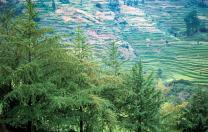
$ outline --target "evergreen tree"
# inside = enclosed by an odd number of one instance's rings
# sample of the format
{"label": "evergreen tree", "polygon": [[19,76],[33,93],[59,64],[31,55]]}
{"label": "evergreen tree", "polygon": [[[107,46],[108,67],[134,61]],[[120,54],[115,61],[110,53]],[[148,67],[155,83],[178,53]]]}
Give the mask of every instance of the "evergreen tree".
{"label": "evergreen tree", "polygon": [[207,7],[207,5],[206,0],[198,0],[194,1],[197,2],[200,7],[205,7],[203,8]]}
{"label": "evergreen tree", "polygon": [[187,107],[187,108],[184,109],[183,114],[180,121],[179,126],[183,131],[184,132],[206,132],[208,129],[208,92],[206,88],[198,88],[198,91],[194,94],[189,103]]}
{"label": "evergreen tree", "polygon": [[[110,44],[105,55],[104,60],[105,66],[107,66],[107,68],[104,68],[104,72],[102,74],[102,79],[101,77],[102,83],[102,94],[101,92],[102,97],[103,97],[111,101],[114,106],[114,111],[116,111],[117,117],[119,119],[121,113],[120,108],[122,107],[124,98],[125,93],[129,90],[125,88],[123,84],[124,81],[122,77],[123,75],[122,71],[121,73],[122,64],[126,62],[121,59],[121,55],[118,49],[118,45],[114,42]],[[111,132],[116,129],[115,128],[116,125],[120,125],[119,120],[114,124],[110,124],[109,122],[108,128],[109,126],[109,131]]]}
{"label": "evergreen tree", "polygon": [[56,4],[54,0],[52,0],[52,8],[54,12],[56,9]]}
{"label": "evergreen tree", "polygon": [[[92,60],[92,56],[91,47],[87,42],[86,38],[83,32],[79,27],[75,33],[75,37],[73,42],[68,49],[71,54],[72,52],[79,62],[82,68],[79,69],[79,73],[77,77],[75,78],[76,82],[75,88],[71,90],[70,89],[71,93],[66,94],[66,98],[71,98],[72,100],[73,101],[69,101],[74,105],[69,105],[66,110],[72,109],[70,113],[72,113],[69,117],[75,120],[71,122],[71,124],[75,124],[74,126],[76,130],[79,130],[80,132],[87,131],[102,131],[106,125],[106,122],[113,122],[115,119],[115,115],[111,109],[113,107],[110,101],[101,97],[100,94],[101,89],[100,86],[99,74],[100,74],[98,69],[94,62]],[[60,109],[64,110],[64,107]]]}
{"label": "evergreen tree", "polygon": [[72,48],[72,52],[74,52],[75,56],[77,56],[78,59],[83,62],[83,61],[88,60],[92,58],[92,50],[91,52],[92,46],[91,48],[90,44],[87,43],[87,39],[83,31],[80,27],[78,27],[75,33],[75,37],[72,43],[73,43],[72,46],[73,50]]}
{"label": "evergreen tree", "polygon": [[148,76],[145,75],[142,67],[141,60],[139,63],[135,65],[132,69],[132,73],[127,77],[128,81],[126,83],[126,87],[128,87],[131,92],[131,94],[127,95],[124,106],[125,112],[123,115],[124,121],[126,127],[136,131],[136,132],[151,131],[157,131],[159,123],[159,112],[160,106],[162,102],[161,93],[154,88],[152,74]]}
{"label": "evergreen tree", "polygon": [[1,58],[0,64],[1,62],[0,78],[1,86],[3,87],[5,87],[0,89],[1,90],[0,94],[1,94],[0,98],[2,99],[5,94],[9,91],[11,90],[11,86],[7,83],[9,81],[8,74],[11,74],[11,68],[14,67],[14,60],[12,60],[11,56],[14,56],[14,52],[12,51],[7,52],[10,47],[12,46],[9,42],[10,39],[9,36],[12,36],[14,32],[10,31],[15,27],[12,26],[12,22],[13,12],[9,11],[5,12],[2,13],[0,17],[0,51]]}
{"label": "evergreen tree", "polygon": [[121,70],[120,72],[122,64],[126,62],[124,61],[123,61],[120,59],[121,55],[118,49],[119,48],[117,44],[115,43],[117,42],[114,42],[110,44],[107,50],[104,62],[110,69],[109,68],[110,73],[111,73],[116,76],[120,74]]}
{"label": "evergreen tree", "polygon": [[197,17],[197,11],[193,11],[191,12],[186,16],[184,20],[186,24],[186,28],[187,36],[190,36],[197,32],[198,32],[200,24],[200,21]]}
{"label": "evergreen tree", "polygon": [[65,4],[69,4],[71,2],[68,0],[60,0],[61,3]]}
{"label": "evergreen tree", "polygon": [[[35,21],[36,15],[34,8],[34,6],[30,0],[27,0],[27,11],[24,16],[19,17],[10,21],[5,20],[1,29],[1,62],[1,91],[4,91],[2,98],[4,110],[3,112],[4,118],[4,122],[13,126],[23,128],[27,127],[27,131],[31,131],[35,129],[43,131],[66,130],[71,129],[83,131],[102,131],[107,124],[115,121],[115,115],[111,108],[113,107],[110,101],[100,97],[100,89],[97,69],[91,61],[91,54],[90,47],[86,42],[83,32],[79,29],[77,30],[73,46],[68,49],[64,46],[60,45],[58,38],[50,35],[50,30],[39,28]],[[5,30],[8,34],[4,34]]]}
{"label": "evergreen tree", "polygon": [[52,32],[49,29],[39,28],[36,22],[34,21],[36,17],[36,12],[33,4],[30,0],[26,0],[26,11],[24,15],[13,19],[8,19],[4,17],[4,21],[1,21],[0,35],[1,39],[0,44],[0,71],[1,77],[0,84],[0,88],[2,92],[1,95],[3,103],[3,119],[4,123],[8,124],[15,127],[27,128],[27,131],[29,132],[35,129],[38,129],[42,126],[47,125],[49,114],[51,114],[48,109],[48,105],[53,101],[54,93],[59,85],[57,80],[64,79],[54,73],[63,73],[64,69],[68,68],[69,66],[73,67],[79,67],[70,65],[76,65],[76,61],[72,61],[74,62],[69,64],[67,63],[75,59],[73,57],[69,56],[61,46],[57,37],[48,34]]}

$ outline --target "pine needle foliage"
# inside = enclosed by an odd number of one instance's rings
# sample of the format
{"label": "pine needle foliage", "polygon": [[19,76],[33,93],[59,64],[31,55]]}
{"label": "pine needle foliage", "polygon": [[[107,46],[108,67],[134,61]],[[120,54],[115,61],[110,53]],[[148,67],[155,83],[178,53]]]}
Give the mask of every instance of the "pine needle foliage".
{"label": "pine needle foliage", "polygon": [[[62,100],[56,104],[50,106],[59,106],[57,111],[61,111],[62,115],[66,117],[70,117],[69,122],[74,130],[78,130],[81,132],[85,131],[89,132],[93,131],[97,132],[101,131],[105,128],[107,123],[115,121],[115,115],[112,110],[112,106],[111,102],[107,99],[105,99],[100,96],[101,88],[99,78],[100,73],[98,66],[93,62],[92,58],[92,54],[91,47],[88,43],[83,31],[79,27],[76,31],[74,39],[70,45],[67,52],[73,54],[76,59],[77,59],[79,63],[81,68],[78,69],[79,74],[77,74],[77,77],[73,77],[75,83],[68,84],[67,88],[71,87],[70,92],[66,87],[65,95],[61,97],[56,97]],[[70,102],[63,103],[68,100]],[[60,119],[64,119],[61,116]]]}
{"label": "pine needle foliage", "polygon": [[208,131],[208,97],[208,93],[207,88],[200,87],[194,94],[190,100],[188,106],[184,109],[180,120],[179,127],[180,128],[181,128],[183,132],[204,132]]}
{"label": "pine needle foliage", "polygon": [[139,63],[135,64],[135,65],[132,69],[131,73],[127,78],[126,84],[126,88],[127,88],[131,91],[127,97],[123,106],[125,112],[123,115],[124,125],[128,128],[133,130],[137,132],[150,131],[156,131],[158,130],[159,118],[159,112],[160,106],[162,102],[161,93],[155,89],[153,81],[152,74],[148,75],[144,74],[143,68],[142,66],[142,62],[140,61]]}
{"label": "pine needle foliage", "polygon": [[122,64],[126,61],[123,61],[121,58],[121,52],[120,54],[118,43],[117,45],[116,41],[113,42],[108,46],[107,51],[106,53],[104,62],[106,66],[108,66],[110,73],[112,73],[114,75],[119,75],[121,72],[121,68]]}
{"label": "pine needle foliage", "polygon": [[79,67],[78,60],[74,57],[66,52],[61,46],[59,42],[59,38],[55,36],[50,35],[51,31],[50,29],[40,28],[35,21],[37,14],[34,8],[34,5],[31,0],[26,0],[26,9],[24,15],[19,16],[15,18],[7,17],[9,18],[4,17],[4,21],[1,21],[0,35],[1,39],[0,44],[0,71],[1,77],[0,84],[1,94],[1,98],[3,102],[3,115],[4,117],[2,121],[6,123],[15,127],[27,128],[28,132],[33,130],[38,129],[42,126],[44,126],[49,119],[47,119],[52,112],[48,110],[48,106],[56,94],[57,89],[64,87],[64,79],[70,75],[60,74],[61,73],[68,72],[72,73],[76,75],[76,71]]}
{"label": "pine needle foliage", "polygon": [[82,31],[80,27],[79,26],[76,30],[75,35],[75,37],[72,43],[74,44],[72,44],[73,50],[74,52],[78,59],[79,58],[81,60],[86,59],[90,59],[92,56],[92,46],[90,46],[90,45],[87,41],[86,35],[84,34],[83,29]]}
{"label": "pine needle foliage", "polygon": [[[121,70],[122,68],[122,64],[126,62],[125,61],[121,59],[121,53],[120,53],[118,44],[114,41],[107,47],[107,51],[104,58],[104,63],[106,67],[104,69],[105,71],[103,72],[101,80],[102,80],[102,93],[101,95],[105,98],[111,101],[114,106],[114,111],[116,112],[117,122],[113,124],[109,124],[108,126],[108,130],[111,132],[115,130],[116,130],[116,126],[119,126],[121,123],[119,118],[121,114],[122,113],[121,108],[124,102],[125,98],[124,94],[128,93],[128,89],[124,86],[124,81],[125,79],[121,76],[125,76],[124,75]],[[123,127],[122,125],[121,128]]]}

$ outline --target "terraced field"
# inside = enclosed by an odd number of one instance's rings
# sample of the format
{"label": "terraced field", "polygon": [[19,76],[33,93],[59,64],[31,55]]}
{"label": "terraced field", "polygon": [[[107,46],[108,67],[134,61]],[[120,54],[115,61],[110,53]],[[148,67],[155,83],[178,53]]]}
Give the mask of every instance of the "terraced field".
{"label": "terraced field", "polygon": [[177,42],[173,42],[169,45],[160,49],[160,52],[154,54],[152,51],[152,57],[150,53],[143,54],[142,58],[144,58],[145,62],[146,66],[147,65],[156,71],[156,69],[162,69],[163,73],[162,77],[164,78],[162,79],[169,81],[182,79],[186,80],[190,80],[198,84],[207,84],[208,82],[208,61],[207,57],[208,49],[208,44],[207,42],[203,42],[198,45],[197,46],[196,42],[179,41]]}
{"label": "terraced field", "polygon": [[121,45],[119,49],[123,55],[123,59],[130,59],[124,66],[127,70],[141,57],[147,70],[151,70],[157,72],[160,68],[162,71],[162,79],[166,82],[179,79],[190,80],[197,84],[208,85],[208,33],[203,34],[204,39],[198,43],[193,39],[189,41],[183,37],[185,30],[184,16],[192,10],[197,10],[200,18],[204,22],[207,27],[208,25],[208,8],[199,8],[198,6],[191,4],[189,0],[172,1],[164,0],[146,1],[146,3],[134,7],[123,5],[123,1],[120,0],[120,11],[113,11],[108,4],[108,0],[85,0],[81,6],[80,4],[80,0],[74,0],[69,3],[65,4],[58,0],[54,0],[55,7],[52,6],[53,4],[51,0],[44,0],[46,1],[37,0],[36,2],[39,10],[41,20],[40,25],[45,26],[54,27],[57,34],[62,35],[70,35],[64,38],[64,41],[71,41],[71,36],[78,25],[83,29],[88,37],[88,40],[90,44],[94,45],[94,51],[97,56],[102,56],[104,53],[107,45],[111,42],[115,40]]}
{"label": "terraced field", "polygon": [[[208,52],[208,42],[201,42],[198,45],[196,41],[182,41],[178,40],[178,41],[169,42],[169,43],[164,46],[165,45],[158,45],[160,44],[148,46],[145,44],[141,43],[133,46],[136,50],[136,54],[139,54],[140,56],[144,62],[145,67],[149,70],[154,71],[156,74],[159,69],[163,70],[162,71],[162,79],[168,82],[175,80],[179,80],[181,79],[193,81],[193,82],[198,84],[207,85],[208,83],[208,60],[207,56]],[[138,58],[134,58],[133,60],[126,64],[126,67],[128,67],[134,63],[136,61],[138,61]]]}
{"label": "terraced field", "polygon": [[147,1],[146,4],[143,5],[139,5],[138,7],[144,10],[147,15],[154,21],[157,22],[157,26],[161,29],[168,32],[176,33],[176,35],[180,37],[182,33],[183,34],[185,32],[186,28],[184,21],[184,17],[190,12],[194,10],[196,10],[201,21],[207,26],[208,26],[208,8],[201,8],[196,4],[191,3],[191,1],[190,0],[170,1],[167,0],[163,1],[156,0],[154,1]]}

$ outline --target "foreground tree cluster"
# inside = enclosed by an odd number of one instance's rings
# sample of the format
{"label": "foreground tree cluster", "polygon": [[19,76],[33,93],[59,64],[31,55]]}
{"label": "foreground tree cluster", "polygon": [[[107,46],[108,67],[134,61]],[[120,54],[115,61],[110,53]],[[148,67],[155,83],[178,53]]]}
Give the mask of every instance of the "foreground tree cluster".
{"label": "foreground tree cluster", "polygon": [[[191,112],[196,118],[201,111],[197,111],[196,102],[203,111],[203,116],[208,115],[206,98],[207,100],[208,95],[204,95],[195,102],[193,100],[190,104],[188,114],[185,110],[176,118],[167,118],[168,114],[173,112],[162,110],[163,106],[165,100],[161,91],[155,88],[155,81],[152,73],[148,74],[143,69],[142,62],[140,61],[134,65],[130,72],[122,72],[121,67],[123,63],[119,58],[118,48],[115,42],[110,45],[103,64],[99,64],[93,56],[90,47],[82,30],[78,28],[73,40],[70,44],[66,44],[58,37],[52,35],[54,31],[44,28],[40,28],[35,21],[37,16],[34,6],[31,0],[26,0],[26,6],[24,15],[14,17],[12,12],[7,11],[1,15],[0,28],[0,118],[0,131],[12,130],[17,131],[61,131],[100,132],[104,131],[108,132],[129,131],[143,132],[150,131],[161,131],[168,130],[168,127],[163,127],[169,125],[170,119],[174,119],[175,122],[182,121],[175,126],[178,128],[182,127],[184,131],[195,131],[198,127],[202,131],[207,130],[207,123],[208,119],[189,118]],[[190,123],[194,124],[189,127],[183,127]],[[180,120],[182,116],[186,121]],[[199,96],[193,96],[194,99]]]}

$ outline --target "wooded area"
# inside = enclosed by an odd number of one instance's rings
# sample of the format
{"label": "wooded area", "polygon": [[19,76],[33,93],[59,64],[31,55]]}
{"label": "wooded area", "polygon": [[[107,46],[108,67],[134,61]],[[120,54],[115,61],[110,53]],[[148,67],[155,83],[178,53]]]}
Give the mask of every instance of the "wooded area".
{"label": "wooded area", "polygon": [[[53,29],[44,28],[39,26],[37,19],[37,12],[34,5],[31,0],[26,0],[25,13],[17,16],[10,10],[5,10],[0,17],[0,115],[0,131],[13,131],[30,132],[34,131],[41,132],[53,131],[62,132],[73,132],[77,131],[84,132],[126,132],[130,131],[141,132],[165,132],[169,131],[174,132],[178,131],[189,132],[206,132],[208,129],[208,91],[205,86],[191,84],[193,91],[187,100],[177,101],[173,91],[168,91],[160,80],[160,73],[155,73],[143,69],[143,59],[138,60],[128,71],[121,66],[127,62],[121,59],[117,44],[113,42],[109,45],[108,49],[103,58],[103,62],[98,62],[92,51],[92,45],[88,44],[87,38],[84,31],[78,25],[73,37],[75,38],[69,43],[64,42],[61,36],[54,35]],[[189,36],[198,29],[194,28],[187,31]]]}

